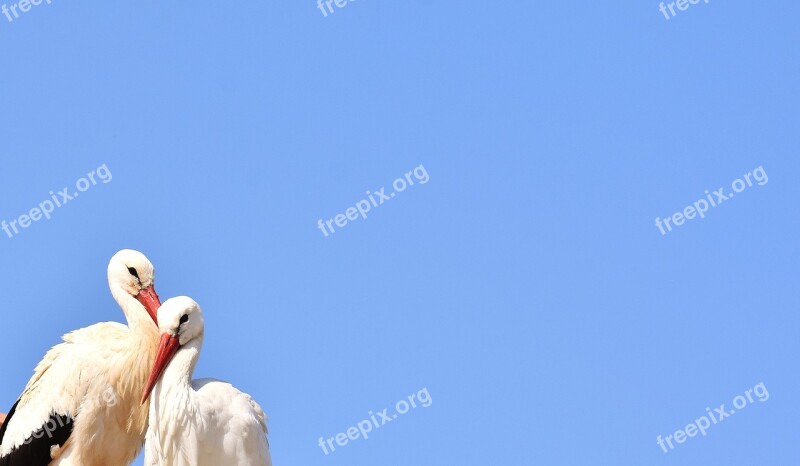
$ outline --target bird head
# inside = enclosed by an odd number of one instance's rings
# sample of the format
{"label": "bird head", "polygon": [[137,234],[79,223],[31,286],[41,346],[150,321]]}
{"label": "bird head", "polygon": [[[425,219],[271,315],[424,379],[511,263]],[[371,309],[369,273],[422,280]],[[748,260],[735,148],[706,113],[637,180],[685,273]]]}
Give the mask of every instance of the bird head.
{"label": "bird head", "polygon": [[142,304],[154,322],[158,325],[157,313],[161,303],[154,287],[155,277],[154,267],[144,254],[137,251],[125,249],[120,251],[113,256],[108,266],[108,280],[113,294],[119,289],[134,298]]}
{"label": "bird head", "polygon": [[161,337],[155,362],[143,394],[142,403],[146,402],[155,386],[163,374],[166,368],[179,350],[184,346],[192,342],[202,339],[204,332],[204,321],[201,308],[194,300],[188,297],[183,296],[169,299],[163,303],[158,312],[158,320]]}

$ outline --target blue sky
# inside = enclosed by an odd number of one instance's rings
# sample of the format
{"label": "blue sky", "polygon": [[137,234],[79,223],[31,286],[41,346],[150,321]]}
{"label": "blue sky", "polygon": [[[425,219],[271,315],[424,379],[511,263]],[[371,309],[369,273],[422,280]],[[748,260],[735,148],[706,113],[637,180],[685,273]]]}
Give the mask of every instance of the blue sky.
{"label": "blue sky", "polygon": [[[797,297],[798,101],[798,2],[701,1],[667,21],[654,2],[384,2],[359,0],[324,16],[313,1],[194,5],[100,5],[52,0],[9,22],[0,15],[0,155],[0,220],[12,221],[105,163],[112,177],[10,238],[0,230],[2,313],[0,406],[11,407],[41,356],[68,330],[123,317],[107,290],[105,268],[112,254],[123,247],[142,250],[155,262],[160,296],[192,295],[207,315],[205,348],[195,376],[223,378],[255,396],[269,414],[275,465],[468,464],[782,465],[796,463],[800,388]],[[425,388],[432,401],[326,456],[318,443]],[[672,433],[762,382],[770,394],[665,454],[655,441]],[[757,184],[662,236],[653,219],[666,218],[762,166],[769,182]],[[332,219],[422,164],[428,177],[326,237],[316,225]]]}

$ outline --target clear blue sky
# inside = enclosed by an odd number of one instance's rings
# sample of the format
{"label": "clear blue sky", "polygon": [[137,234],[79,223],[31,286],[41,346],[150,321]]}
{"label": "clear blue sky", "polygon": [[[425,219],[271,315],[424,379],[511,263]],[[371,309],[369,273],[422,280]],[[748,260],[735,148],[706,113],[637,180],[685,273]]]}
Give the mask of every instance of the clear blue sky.
{"label": "clear blue sky", "polygon": [[[440,0],[393,2],[358,0],[325,17],[313,1],[122,5],[52,0],[9,22],[0,15],[0,155],[0,220],[13,220],[104,163],[113,176],[11,238],[0,230],[2,318],[0,405],[10,408],[38,360],[65,332],[101,321],[124,319],[108,292],[104,267],[118,248],[139,248],[155,262],[160,296],[190,295],[205,307],[206,343],[196,376],[227,379],[259,400],[269,414],[275,465],[467,464],[778,465],[797,463],[800,408],[797,205],[800,194],[797,1],[704,0],[667,21],[655,2],[451,2]],[[427,387],[433,401],[327,456],[316,443]],[[674,432],[762,381],[771,395],[664,454],[655,439]],[[662,236],[654,220],[666,218],[761,165],[770,178]],[[327,237],[316,226],[350,207],[422,163],[430,181],[413,186]]]}

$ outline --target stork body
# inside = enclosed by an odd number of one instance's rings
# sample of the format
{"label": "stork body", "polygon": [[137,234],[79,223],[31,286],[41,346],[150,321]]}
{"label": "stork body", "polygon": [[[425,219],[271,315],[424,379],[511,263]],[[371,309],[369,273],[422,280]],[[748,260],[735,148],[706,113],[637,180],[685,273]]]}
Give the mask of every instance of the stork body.
{"label": "stork body", "polygon": [[129,326],[116,323],[100,323],[65,335],[62,343],[51,349],[35,369],[34,374],[0,430],[0,466],[119,466],[131,464],[140,450],[147,427],[148,407],[141,405],[139,396],[146,383],[158,342],[158,331],[155,322],[159,300],[153,288],[153,266],[141,253],[125,250],[113,257],[108,270],[110,289],[127,317]]}
{"label": "stork body", "polygon": [[192,380],[192,376],[201,351],[204,331],[202,312],[197,304],[189,298],[181,297],[166,301],[159,312],[160,327],[162,336],[152,373],[143,400],[152,394],[150,405],[150,423],[146,437],[145,466],[272,466],[267,435],[267,415],[253,398],[225,382],[209,379]]}

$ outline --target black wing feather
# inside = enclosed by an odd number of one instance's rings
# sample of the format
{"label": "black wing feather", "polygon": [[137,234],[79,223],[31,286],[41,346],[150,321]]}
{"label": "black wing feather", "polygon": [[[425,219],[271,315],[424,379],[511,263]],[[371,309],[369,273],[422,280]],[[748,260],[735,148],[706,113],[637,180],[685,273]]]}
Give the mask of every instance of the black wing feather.
{"label": "black wing feather", "polygon": [[2,445],[5,434],[10,421],[14,415],[17,407],[20,401],[21,400],[17,400],[12,408],[7,415],[4,424],[0,428],[0,445]]}
{"label": "black wing feather", "polygon": [[[53,413],[45,424],[35,432],[22,444],[0,459],[0,466],[48,466],[52,460],[51,455],[51,447],[56,446],[63,446],[69,438],[73,429],[73,421],[70,416]],[[0,445],[2,445],[4,436],[19,403],[19,399],[8,414],[5,422],[0,431]]]}

